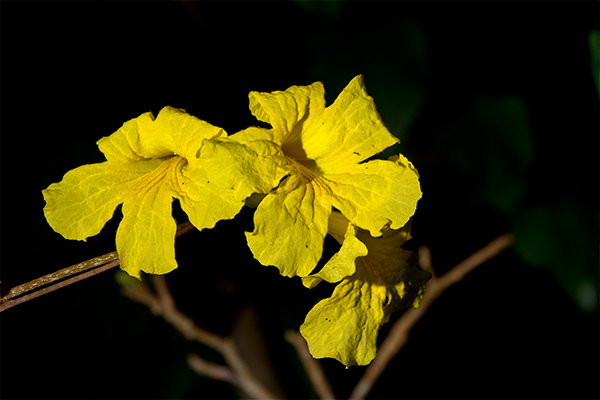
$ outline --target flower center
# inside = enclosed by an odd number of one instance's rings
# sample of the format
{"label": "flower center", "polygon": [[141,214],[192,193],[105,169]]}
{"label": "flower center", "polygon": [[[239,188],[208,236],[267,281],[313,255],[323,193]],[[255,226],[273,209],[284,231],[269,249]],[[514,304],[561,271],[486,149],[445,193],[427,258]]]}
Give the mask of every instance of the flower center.
{"label": "flower center", "polygon": [[313,181],[322,175],[319,169],[314,160],[300,160],[302,161],[297,160],[292,157],[286,155],[286,159],[287,159],[289,163],[293,165],[297,173],[302,176],[309,181]]}
{"label": "flower center", "polygon": [[165,179],[174,179],[175,182],[177,178],[177,173],[180,169],[182,164],[186,162],[186,159],[180,156],[175,155],[168,158],[163,162],[154,170],[142,176],[136,184],[131,189],[132,191],[147,192],[153,187],[165,182]]}

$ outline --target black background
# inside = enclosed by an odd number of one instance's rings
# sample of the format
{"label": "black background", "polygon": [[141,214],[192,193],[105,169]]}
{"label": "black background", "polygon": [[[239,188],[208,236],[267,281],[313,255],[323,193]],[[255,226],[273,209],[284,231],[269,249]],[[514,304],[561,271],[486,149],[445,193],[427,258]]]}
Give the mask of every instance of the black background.
{"label": "black background", "polygon": [[[94,142],[116,131],[127,120],[170,104],[232,133],[256,123],[247,108],[250,90],[272,91],[322,80],[329,104],[352,77],[362,72],[384,120],[403,142],[401,150],[419,168],[424,196],[418,207],[409,248],[430,245],[436,272],[442,273],[498,235],[519,227],[519,212],[559,197],[573,204],[579,221],[571,231],[552,218],[546,221],[566,253],[587,260],[597,293],[598,255],[598,99],[591,76],[587,37],[598,26],[598,3],[202,3],[26,3],[2,2],[1,84],[2,88],[2,286],[10,287],[112,250],[120,210],[99,235],[81,243],[65,240],[45,223],[41,191],[74,167],[104,160]],[[442,296],[412,331],[408,344],[391,363],[371,393],[372,398],[598,398],[598,308],[584,312],[569,295],[561,275],[530,264],[512,248],[476,270]],[[222,362],[217,354],[187,341],[147,310],[121,296],[112,270],[11,309],[1,314],[1,398],[208,398],[237,396],[229,385],[193,375],[184,362],[191,350],[214,362]],[[305,290],[297,279],[284,278],[253,260],[241,232],[252,230],[252,210],[244,209],[234,221],[221,221],[213,231],[191,232],[176,241],[178,269],[167,276],[179,306],[202,326],[221,334],[230,334],[245,309],[255,311],[286,397],[313,397],[293,350],[283,339],[285,328],[297,329],[310,308],[331,289]],[[507,211],[481,199],[484,175],[462,170],[456,160],[457,147],[445,147],[457,128],[454,122],[482,98],[517,96],[526,106],[533,153],[523,181],[526,188],[517,205]],[[337,397],[347,397],[365,368],[345,368],[334,360],[322,360]],[[403,117],[384,110],[391,92],[415,89],[418,94],[398,100],[413,114]],[[425,45],[402,39],[415,28]],[[493,141],[490,152],[476,156],[495,160]],[[380,331],[380,340],[387,333],[390,323]]]}

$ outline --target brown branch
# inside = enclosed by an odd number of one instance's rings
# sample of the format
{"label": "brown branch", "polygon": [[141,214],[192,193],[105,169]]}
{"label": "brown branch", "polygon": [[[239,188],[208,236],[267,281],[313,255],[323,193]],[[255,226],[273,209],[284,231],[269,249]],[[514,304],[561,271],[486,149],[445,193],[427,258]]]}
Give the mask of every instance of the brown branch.
{"label": "brown branch", "polygon": [[[27,301],[42,295],[64,287],[72,283],[82,280],[116,266],[120,263],[117,251],[100,256],[91,259],[71,266],[33,280],[24,284],[14,287],[8,291],[8,293],[0,298],[0,312]],[[176,236],[177,237],[193,229],[193,225],[188,221],[178,225]],[[56,281],[60,282],[50,286],[46,286]],[[26,295],[24,295],[29,292],[33,292]]]}
{"label": "brown branch", "polygon": [[193,340],[199,342],[222,353],[225,346],[224,339],[220,336],[202,328],[196,325],[192,319],[177,309],[173,298],[167,285],[165,277],[161,275],[152,276],[152,281],[157,291],[157,297],[159,304],[159,313],[154,313],[161,316],[174,327],[188,340]]}
{"label": "brown branch", "polygon": [[224,346],[222,354],[227,364],[231,367],[239,381],[239,387],[243,389],[250,397],[258,399],[276,399],[277,397],[270,390],[266,388],[256,379],[239,354],[235,345],[233,338],[229,337],[223,338],[225,346]]}
{"label": "brown branch", "polygon": [[224,366],[208,362],[204,360],[195,354],[190,354],[187,358],[187,362],[191,369],[199,375],[209,376],[208,377],[235,385],[239,385],[237,378],[230,369]]}
{"label": "brown branch", "polygon": [[[498,237],[457,265],[440,277],[434,277],[428,282],[424,296],[418,309],[410,308],[395,322],[379,349],[376,357],[366,370],[351,394],[349,399],[364,399],[389,363],[407,341],[409,332],[416,323],[424,314],[430,306],[447,288],[461,280],[467,274],[477,267],[498,254],[512,245],[514,241],[514,235],[506,233]],[[422,253],[426,258],[429,252]],[[428,257],[423,263],[430,262]],[[427,268],[427,264],[422,266]]]}
{"label": "brown branch", "polygon": [[305,371],[310,381],[315,392],[320,399],[335,399],[335,396],[331,387],[325,376],[322,368],[319,362],[313,358],[309,351],[306,341],[299,332],[289,330],[285,332],[285,339],[294,346]]}
{"label": "brown branch", "polygon": [[117,259],[114,261],[81,274],[62,281],[50,286],[42,288],[33,292],[13,299],[3,300],[0,306],[0,312],[27,301],[42,295],[64,287],[76,282],[77,282],[119,265],[120,261],[121,260]]}
{"label": "brown branch", "polygon": [[[130,285],[125,285],[122,289],[123,294],[133,300],[147,306],[155,315],[160,316],[182,334],[186,339],[197,341],[220,352],[230,368],[209,363],[194,355],[190,355],[188,362],[194,371],[234,384],[242,389],[252,398],[265,399],[273,399],[277,397],[256,379],[239,354],[232,338],[228,337],[222,337],[197,326],[190,318],[177,309],[173,298],[169,290],[164,276],[156,275],[151,278],[156,289],[156,295],[151,291],[148,285],[140,282],[135,282]],[[233,374],[233,378],[229,373]]]}
{"label": "brown branch", "polygon": [[4,302],[8,300],[21,295],[27,292],[35,290],[40,287],[65,278],[106,264],[118,259],[117,251],[113,251],[113,252],[100,256],[91,259],[71,266],[33,280],[24,284],[12,288],[6,295],[2,297],[1,301]]}

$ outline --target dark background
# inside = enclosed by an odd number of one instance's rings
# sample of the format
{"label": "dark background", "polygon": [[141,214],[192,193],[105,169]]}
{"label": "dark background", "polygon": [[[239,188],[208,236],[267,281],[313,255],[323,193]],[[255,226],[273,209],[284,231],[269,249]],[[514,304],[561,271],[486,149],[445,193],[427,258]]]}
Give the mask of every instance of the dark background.
{"label": "dark background", "polygon": [[[364,3],[360,2],[204,3],[28,3],[1,2],[2,286],[11,287],[86,259],[112,251],[120,210],[99,235],[84,242],[66,241],[45,223],[41,191],[77,166],[104,160],[94,142],[116,131],[125,121],[170,104],[232,133],[256,123],[248,110],[247,92],[283,90],[290,86],[324,82],[328,104],[355,75],[361,73],[386,125],[403,143],[397,148],[419,168],[424,196],[417,207],[409,249],[430,245],[435,270],[441,274],[503,232],[514,232],[516,244],[448,290],[411,332],[410,341],[389,366],[371,393],[372,398],[599,398],[598,265],[598,91],[593,82],[588,37],[598,26],[598,3]],[[192,351],[213,362],[223,362],[218,354],[186,340],[143,307],[120,295],[114,269],[9,310],[1,314],[1,398],[218,398],[238,396],[229,385],[196,376],[185,364],[185,356]],[[250,321],[258,323],[284,394],[295,399],[314,396],[291,347],[282,337],[286,328],[298,329],[307,311],[333,289],[305,290],[298,279],[284,278],[253,260],[241,232],[252,230],[252,210],[246,208],[232,221],[221,221],[213,231],[192,231],[176,241],[178,269],[166,276],[179,306],[202,326],[256,346]],[[365,367],[345,368],[335,360],[321,361],[337,396],[347,398]],[[383,326],[379,339],[384,338],[392,323]]]}

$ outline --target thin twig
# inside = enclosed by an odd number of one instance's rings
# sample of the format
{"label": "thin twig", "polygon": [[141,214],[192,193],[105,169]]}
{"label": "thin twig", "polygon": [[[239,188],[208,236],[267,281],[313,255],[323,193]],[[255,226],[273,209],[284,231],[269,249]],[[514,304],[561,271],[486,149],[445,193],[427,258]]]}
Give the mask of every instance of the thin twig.
{"label": "thin twig", "polygon": [[335,399],[335,396],[331,387],[325,376],[322,368],[319,362],[313,358],[309,351],[306,341],[299,332],[289,330],[285,332],[285,339],[294,346],[305,371],[310,381],[315,392],[320,399]]}
{"label": "thin twig", "polygon": [[225,360],[234,372],[239,382],[239,387],[243,389],[250,397],[257,399],[278,399],[275,395],[258,381],[251,372],[237,350],[233,338],[229,337],[224,338],[224,346],[222,354]]}
{"label": "thin twig", "polygon": [[201,358],[195,354],[189,354],[187,358],[187,362],[191,369],[199,375],[209,376],[208,377],[235,385],[239,384],[233,372],[228,368],[224,366],[208,362]]}
{"label": "thin twig", "polygon": [[[117,252],[113,252],[100,256],[91,259],[71,266],[33,280],[24,284],[14,287],[8,291],[8,293],[0,298],[0,312],[27,301],[42,295],[64,287],[72,283],[82,280],[119,265],[120,261]],[[189,222],[185,222],[177,226],[176,238],[194,228],[193,225]],[[46,286],[56,281],[60,282],[50,286]],[[29,292],[33,292],[26,295],[24,295]],[[64,279],[72,276],[72,278]],[[82,273],[86,271],[90,272]]]}
{"label": "thin twig", "polygon": [[42,288],[31,293],[12,299],[3,301],[0,305],[0,312],[27,301],[42,295],[64,287],[92,276],[112,268],[120,264],[120,260],[118,259],[102,266],[88,271],[79,275],[69,278],[47,287]]}
{"label": "thin twig", "polygon": [[421,269],[430,273],[431,273],[432,277],[436,276],[435,272],[432,266],[431,251],[428,246],[423,245],[418,248],[418,263]]}
{"label": "thin twig", "polygon": [[[223,356],[234,378],[232,383],[230,378],[221,379],[236,385],[253,398],[262,399],[273,399],[277,397],[256,379],[239,354],[232,338],[220,336],[197,326],[192,319],[177,309],[164,277],[160,275],[151,277],[156,289],[156,295],[151,291],[148,285],[137,282],[123,287],[122,291],[124,295],[135,301],[146,305],[155,315],[160,316],[182,334],[186,339],[197,341],[220,352]],[[208,370],[207,376],[215,377],[219,376],[227,377],[227,367],[207,363],[203,359],[199,362],[196,356],[192,356],[193,369],[204,374]]]}
{"label": "thin twig", "polygon": [[225,345],[224,339],[220,336],[202,328],[196,325],[193,320],[179,310],[177,308],[166,282],[164,275],[156,275],[152,277],[152,281],[157,291],[157,296],[160,306],[160,311],[157,315],[161,316],[174,327],[188,340],[194,340],[222,353]]}
{"label": "thin twig", "polygon": [[113,252],[100,256],[91,259],[71,266],[52,273],[33,280],[24,284],[12,288],[1,300],[3,302],[31,291],[35,290],[40,287],[76,274],[104,265],[118,259],[117,251],[113,251]]}
{"label": "thin twig", "polygon": [[457,265],[440,277],[434,277],[428,282],[425,293],[418,309],[410,308],[394,324],[379,349],[376,357],[366,370],[350,395],[350,399],[364,399],[385,368],[407,341],[409,332],[416,323],[424,314],[429,307],[442,293],[445,289],[458,282],[467,274],[477,267],[498,254],[512,245],[514,241],[514,235],[506,233],[498,237]]}

